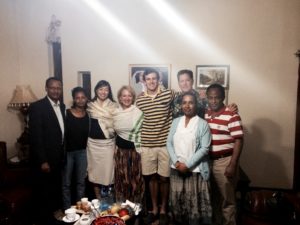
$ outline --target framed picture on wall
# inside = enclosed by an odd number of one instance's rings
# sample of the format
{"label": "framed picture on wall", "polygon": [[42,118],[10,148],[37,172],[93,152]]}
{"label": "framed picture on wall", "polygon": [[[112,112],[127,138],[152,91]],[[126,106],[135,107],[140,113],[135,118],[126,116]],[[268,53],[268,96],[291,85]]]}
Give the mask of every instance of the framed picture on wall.
{"label": "framed picture on wall", "polygon": [[229,69],[230,69],[229,65],[197,65],[196,68],[196,88],[206,88],[210,85],[214,83],[216,83],[221,84],[224,88],[228,89],[229,87]]}
{"label": "framed picture on wall", "polygon": [[161,89],[162,88],[170,89],[170,83],[171,65],[169,64],[130,64],[129,67],[129,85],[133,87],[138,96],[141,92],[146,91],[146,87],[143,78],[143,74],[146,69],[151,68],[157,70],[160,76],[159,81]]}

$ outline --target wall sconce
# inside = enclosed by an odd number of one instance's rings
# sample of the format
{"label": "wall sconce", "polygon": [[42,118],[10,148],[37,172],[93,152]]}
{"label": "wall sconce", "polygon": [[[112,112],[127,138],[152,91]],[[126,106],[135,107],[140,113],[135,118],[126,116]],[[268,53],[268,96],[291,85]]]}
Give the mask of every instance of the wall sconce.
{"label": "wall sconce", "polygon": [[28,132],[28,111],[29,105],[33,102],[37,100],[37,98],[33,92],[30,86],[31,85],[17,85],[15,90],[14,91],[13,96],[7,107],[9,111],[10,110],[20,111],[22,115],[24,118],[24,130],[21,135],[17,140],[21,147],[20,146],[20,151],[18,152],[18,156],[20,160],[28,160],[29,141]]}

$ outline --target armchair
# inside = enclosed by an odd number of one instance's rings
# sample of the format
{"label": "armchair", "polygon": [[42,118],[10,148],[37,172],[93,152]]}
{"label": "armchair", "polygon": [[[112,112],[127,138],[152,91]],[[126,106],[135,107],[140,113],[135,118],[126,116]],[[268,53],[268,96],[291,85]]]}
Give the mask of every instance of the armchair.
{"label": "armchair", "polygon": [[30,183],[30,172],[29,167],[8,165],[7,156],[6,142],[0,142],[0,224],[11,224],[15,225],[24,224],[22,225],[29,224],[29,212],[31,208],[30,205],[31,190]]}

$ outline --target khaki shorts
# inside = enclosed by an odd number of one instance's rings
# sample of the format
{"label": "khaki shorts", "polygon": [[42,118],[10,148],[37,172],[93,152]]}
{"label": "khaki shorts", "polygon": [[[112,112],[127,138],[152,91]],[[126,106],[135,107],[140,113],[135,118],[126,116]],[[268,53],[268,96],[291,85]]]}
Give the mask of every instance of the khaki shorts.
{"label": "khaki shorts", "polygon": [[169,177],[170,175],[170,158],[166,147],[156,147],[152,148],[148,147],[142,147],[141,150],[142,175],[151,175],[157,173],[161,176],[165,177]]}

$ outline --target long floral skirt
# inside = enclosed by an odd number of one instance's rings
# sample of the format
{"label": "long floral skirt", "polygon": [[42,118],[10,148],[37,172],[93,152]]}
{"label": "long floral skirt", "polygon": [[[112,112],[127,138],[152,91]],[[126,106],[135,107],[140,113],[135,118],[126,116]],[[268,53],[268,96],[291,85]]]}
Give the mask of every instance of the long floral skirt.
{"label": "long floral skirt", "polygon": [[212,211],[211,204],[209,185],[208,181],[203,180],[200,173],[194,173],[180,174],[176,169],[171,169],[170,182],[170,205],[171,209],[174,219],[177,224],[192,225],[207,224],[211,224]]}
{"label": "long floral skirt", "polygon": [[141,164],[141,158],[139,153],[137,153],[135,149],[124,149],[117,147],[117,150],[115,154],[115,185],[116,201],[123,201],[127,199],[133,202],[141,203],[143,198],[145,187],[144,180],[142,175]]}

